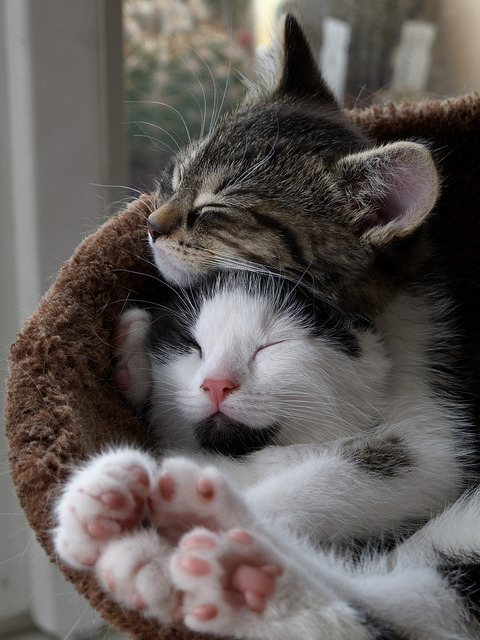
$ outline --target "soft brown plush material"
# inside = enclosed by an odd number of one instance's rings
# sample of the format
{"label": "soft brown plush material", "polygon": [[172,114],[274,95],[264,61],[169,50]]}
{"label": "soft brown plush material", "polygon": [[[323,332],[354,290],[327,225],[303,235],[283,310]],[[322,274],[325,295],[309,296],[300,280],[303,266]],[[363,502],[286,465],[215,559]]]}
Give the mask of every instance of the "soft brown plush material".
{"label": "soft brown plush material", "polygon": [[[136,419],[116,392],[111,379],[111,337],[126,299],[150,299],[161,291],[161,284],[151,264],[144,225],[151,203],[149,196],[144,196],[83,241],[73,256],[67,263],[12,347],[8,382],[6,415],[11,471],[21,505],[46,552],[75,586],[109,622],[138,640],[178,640],[194,636],[182,627],[163,628],[133,612],[122,610],[101,593],[90,573],[71,570],[54,557],[49,531],[54,524],[51,509],[61,483],[65,481],[73,464],[112,442],[145,442],[145,435]],[[461,98],[395,107],[391,105],[350,112],[349,117],[371,135],[383,142],[405,138],[429,140],[440,164],[444,180],[441,198],[431,224],[431,231],[458,281],[459,290],[475,311],[480,299],[478,269],[480,254],[480,96],[470,95]]]}

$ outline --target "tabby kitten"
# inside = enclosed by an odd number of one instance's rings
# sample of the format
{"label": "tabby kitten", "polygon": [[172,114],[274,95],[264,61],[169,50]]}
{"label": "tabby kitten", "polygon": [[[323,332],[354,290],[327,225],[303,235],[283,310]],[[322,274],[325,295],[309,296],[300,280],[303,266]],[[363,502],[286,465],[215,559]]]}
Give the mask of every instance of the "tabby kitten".
{"label": "tabby kitten", "polygon": [[268,270],[296,280],[309,281],[316,293],[358,313],[375,313],[401,284],[411,278],[419,264],[421,226],[435,204],[439,189],[439,179],[431,154],[425,146],[412,142],[399,142],[377,147],[349,123],[321,77],[306,40],[297,22],[290,16],[285,19],[283,45],[278,73],[273,72],[263,92],[252,91],[243,105],[223,119],[209,136],[192,144],[179,154],[160,178],[156,200],[158,207],[149,217],[148,224],[155,260],[163,276],[171,282],[184,285],[214,269]]}

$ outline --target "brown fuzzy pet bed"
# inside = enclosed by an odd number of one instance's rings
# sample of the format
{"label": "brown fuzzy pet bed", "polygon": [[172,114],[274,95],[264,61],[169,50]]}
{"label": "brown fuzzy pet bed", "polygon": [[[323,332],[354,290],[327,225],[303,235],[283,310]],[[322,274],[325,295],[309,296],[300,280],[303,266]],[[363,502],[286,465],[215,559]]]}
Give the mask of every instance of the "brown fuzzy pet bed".
{"label": "brown fuzzy pet bed", "polygon": [[[66,567],[55,557],[49,532],[53,525],[52,505],[73,464],[113,442],[145,443],[145,434],[137,421],[115,390],[111,377],[111,337],[126,299],[157,299],[162,286],[151,264],[144,223],[151,206],[150,196],[144,196],[83,241],[73,256],[67,263],[12,347],[7,388],[6,418],[11,471],[21,505],[42,546],[71,582],[112,625],[139,640],[181,640],[195,635],[181,627],[161,627],[133,612],[122,610],[103,595],[90,574]],[[382,142],[407,138],[430,140],[440,162],[444,185],[437,212],[431,223],[432,233],[458,281],[458,292],[476,316],[480,298],[478,271],[480,252],[480,95],[470,95],[455,99],[353,111],[348,115],[368,133]]]}

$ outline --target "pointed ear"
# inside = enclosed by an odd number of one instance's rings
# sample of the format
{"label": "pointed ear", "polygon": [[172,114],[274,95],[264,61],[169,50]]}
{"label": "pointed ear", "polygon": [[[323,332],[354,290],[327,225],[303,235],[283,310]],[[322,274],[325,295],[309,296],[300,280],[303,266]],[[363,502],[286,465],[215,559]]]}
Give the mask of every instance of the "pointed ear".
{"label": "pointed ear", "polygon": [[281,65],[280,80],[277,86],[278,93],[329,104],[333,106],[338,106],[333,94],[323,79],[309,44],[303,31],[295,17],[291,14],[287,14],[283,19],[283,38],[281,55],[282,61]]}
{"label": "pointed ear", "polygon": [[411,142],[398,142],[344,157],[337,164],[350,206],[350,222],[357,235],[376,244],[384,244],[396,238],[405,237],[418,228],[428,215],[434,206],[439,194],[439,176],[431,154],[425,146]]}

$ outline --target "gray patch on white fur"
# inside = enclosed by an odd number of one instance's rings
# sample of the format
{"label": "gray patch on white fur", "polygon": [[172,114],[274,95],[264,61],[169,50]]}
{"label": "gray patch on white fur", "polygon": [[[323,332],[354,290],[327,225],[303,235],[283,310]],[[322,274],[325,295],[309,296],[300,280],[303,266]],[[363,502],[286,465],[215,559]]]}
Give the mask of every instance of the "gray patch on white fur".
{"label": "gray patch on white fur", "polygon": [[346,459],[352,462],[364,471],[371,475],[387,477],[393,477],[411,470],[415,465],[410,453],[407,448],[399,438],[393,437],[383,441],[368,442],[358,447],[345,450],[343,454]]}

